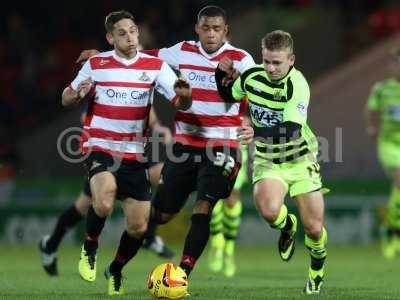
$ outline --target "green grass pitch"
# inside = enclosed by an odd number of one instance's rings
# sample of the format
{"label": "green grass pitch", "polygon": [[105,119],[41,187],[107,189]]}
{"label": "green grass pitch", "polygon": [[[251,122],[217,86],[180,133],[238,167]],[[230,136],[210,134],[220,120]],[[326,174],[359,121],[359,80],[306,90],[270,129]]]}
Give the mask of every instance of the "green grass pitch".
{"label": "green grass pitch", "polygon": [[[275,246],[240,246],[237,251],[238,273],[233,279],[225,279],[222,274],[210,274],[207,269],[207,252],[203,255],[189,281],[190,300],[244,299],[394,299],[400,299],[400,259],[388,262],[382,258],[377,245],[369,246],[332,246],[328,248],[327,274],[322,296],[318,297],[302,296],[302,289],[305,283],[309,258],[304,247],[299,246],[290,263],[281,262]],[[66,246],[61,248],[59,254],[59,265],[60,277],[50,279],[41,268],[37,248],[33,246],[1,246],[0,248],[0,299],[107,299],[106,290],[106,282],[102,274],[105,266],[112,258],[114,250],[109,247],[101,247],[98,256],[98,276],[95,283],[82,282],[77,272],[77,264],[80,250],[78,247]],[[165,261],[143,249],[139,254],[125,269],[125,287],[128,294],[121,299],[151,299],[146,289],[146,274],[155,266]],[[172,262],[180,260],[178,255]]]}

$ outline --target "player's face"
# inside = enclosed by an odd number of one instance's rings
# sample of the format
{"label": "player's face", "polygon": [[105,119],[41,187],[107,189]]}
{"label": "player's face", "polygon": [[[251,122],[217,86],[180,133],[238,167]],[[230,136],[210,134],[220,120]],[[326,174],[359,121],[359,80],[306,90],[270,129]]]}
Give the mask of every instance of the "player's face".
{"label": "player's face", "polygon": [[266,71],[270,79],[274,81],[280,80],[282,78],[287,74],[290,68],[294,64],[295,58],[294,54],[291,53],[289,49],[272,51],[265,48],[262,51],[263,64]]}
{"label": "player's face", "polygon": [[127,58],[131,58],[136,55],[137,48],[139,44],[138,37],[139,37],[139,33],[137,25],[130,19],[123,19],[114,24],[114,28],[112,32],[107,34],[107,39],[110,44],[113,45],[117,52],[123,56]]}
{"label": "player's face", "polygon": [[207,17],[203,16],[195,26],[195,30],[199,37],[200,42],[204,50],[208,53],[212,53],[217,51],[221,47],[224,42],[226,35],[228,31],[228,27],[223,18],[219,16],[213,17]]}

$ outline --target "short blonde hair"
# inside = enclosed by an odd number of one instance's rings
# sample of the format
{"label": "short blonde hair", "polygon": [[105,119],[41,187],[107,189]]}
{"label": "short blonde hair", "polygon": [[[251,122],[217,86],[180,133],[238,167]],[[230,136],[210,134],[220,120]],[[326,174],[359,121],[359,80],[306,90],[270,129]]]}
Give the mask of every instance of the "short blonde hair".
{"label": "short blonde hair", "polygon": [[290,53],[293,53],[294,50],[293,41],[291,34],[282,30],[275,30],[265,35],[262,40],[262,47],[271,51],[275,51],[280,50],[289,49]]}

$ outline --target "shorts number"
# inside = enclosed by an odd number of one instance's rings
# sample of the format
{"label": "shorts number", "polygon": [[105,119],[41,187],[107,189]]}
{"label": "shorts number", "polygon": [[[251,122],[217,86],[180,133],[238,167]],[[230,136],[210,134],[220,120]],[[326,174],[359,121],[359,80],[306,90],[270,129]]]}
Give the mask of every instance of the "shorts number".
{"label": "shorts number", "polygon": [[223,167],[228,174],[230,174],[232,171],[235,165],[235,161],[232,157],[221,152],[216,152],[216,156],[214,162],[213,162],[215,166]]}
{"label": "shorts number", "polygon": [[320,173],[320,168],[319,164],[314,164],[312,165],[307,167],[307,169],[309,172],[309,176],[312,177],[313,177],[313,174],[315,174],[319,175]]}

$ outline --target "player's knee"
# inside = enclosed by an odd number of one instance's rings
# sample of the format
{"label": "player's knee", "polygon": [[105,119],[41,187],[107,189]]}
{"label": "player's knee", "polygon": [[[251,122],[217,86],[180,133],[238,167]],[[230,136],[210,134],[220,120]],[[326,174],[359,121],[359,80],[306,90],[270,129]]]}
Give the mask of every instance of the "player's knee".
{"label": "player's knee", "polygon": [[270,223],[275,221],[278,217],[280,212],[280,206],[278,205],[272,205],[272,203],[267,204],[263,203],[257,203],[257,207],[261,216]]}
{"label": "player's knee", "polygon": [[78,212],[83,216],[86,216],[89,208],[91,204],[91,198],[86,196],[83,194],[81,194],[77,201],[75,203],[75,207]]}
{"label": "player's knee", "polygon": [[307,236],[308,236],[314,240],[319,240],[321,236],[322,232],[322,227],[323,229],[322,223],[318,222],[310,222],[306,224],[306,221],[304,224],[304,230]]}
{"label": "player's knee", "polygon": [[97,214],[98,214],[101,216],[107,216],[111,214],[113,210],[113,203],[112,201],[108,201],[105,199],[102,201],[100,198],[99,201],[96,201],[95,209]]}
{"label": "player's knee", "polygon": [[147,230],[147,222],[143,220],[142,222],[136,222],[129,224],[128,223],[127,230],[128,234],[137,238],[139,238],[143,236]]}
{"label": "player's knee", "polygon": [[201,201],[197,201],[195,206],[193,210],[193,214],[199,214],[210,215],[212,211],[212,207],[210,203],[210,202],[203,200],[199,200]]}
{"label": "player's knee", "polygon": [[236,192],[235,195],[233,190],[231,194],[228,198],[227,197],[224,201],[225,206],[229,208],[233,208],[236,204],[238,201],[239,203],[239,198],[240,197],[236,196]]}
{"label": "player's knee", "polygon": [[95,205],[99,214],[100,212],[104,215],[110,215],[113,209],[113,205],[116,193],[116,189],[112,188],[105,188],[101,190],[95,200]]}
{"label": "player's knee", "polygon": [[264,209],[266,210],[262,210],[261,213],[262,217],[269,222],[273,222],[278,219],[279,214],[279,210],[271,209]]}

